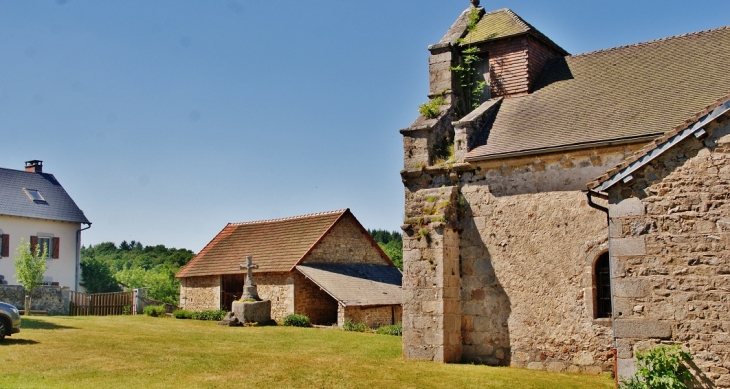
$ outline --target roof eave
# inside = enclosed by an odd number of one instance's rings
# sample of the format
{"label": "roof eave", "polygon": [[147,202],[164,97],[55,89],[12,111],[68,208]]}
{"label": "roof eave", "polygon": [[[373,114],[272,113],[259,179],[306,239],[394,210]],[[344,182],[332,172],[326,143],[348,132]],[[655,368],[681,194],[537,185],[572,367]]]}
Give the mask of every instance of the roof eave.
{"label": "roof eave", "polygon": [[557,152],[578,150],[582,149],[638,143],[654,139],[662,133],[653,134],[627,138],[620,138],[608,140],[592,142],[588,142],[557,146],[551,147],[522,150],[511,152],[492,154],[482,156],[470,157],[465,158],[465,162],[475,162],[525,156],[547,154]]}
{"label": "roof eave", "polygon": [[614,185],[630,177],[632,173],[644,166],[661,155],[668,150],[682,141],[693,135],[699,137],[703,135],[703,127],[726,113],[730,112],[730,96],[725,96],[724,101],[711,111],[697,120],[689,123],[684,129],[671,136],[665,142],[658,142],[655,148],[646,152],[639,156],[625,167],[603,180],[588,185],[591,190],[598,192],[605,192]]}

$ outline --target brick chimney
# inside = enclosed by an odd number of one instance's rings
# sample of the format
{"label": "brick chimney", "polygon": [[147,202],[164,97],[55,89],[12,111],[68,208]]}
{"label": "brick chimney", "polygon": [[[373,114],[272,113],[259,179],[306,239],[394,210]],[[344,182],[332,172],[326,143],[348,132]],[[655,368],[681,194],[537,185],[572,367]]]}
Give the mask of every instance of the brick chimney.
{"label": "brick chimney", "polygon": [[31,160],[25,162],[25,171],[27,172],[42,173],[43,161],[39,160]]}

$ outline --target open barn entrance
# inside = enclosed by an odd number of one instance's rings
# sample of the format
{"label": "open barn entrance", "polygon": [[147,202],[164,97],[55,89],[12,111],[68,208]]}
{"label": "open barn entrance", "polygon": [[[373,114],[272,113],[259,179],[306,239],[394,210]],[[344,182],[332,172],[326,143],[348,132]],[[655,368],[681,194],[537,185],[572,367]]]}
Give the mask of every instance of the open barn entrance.
{"label": "open barn entrance", "polygon": [[221,304],[220,309],[227,311],[231,311],[233,301],[240,299],[245,281],[245,274],[234,274],[222,275],[221,284],[221,299],[220,297]]}

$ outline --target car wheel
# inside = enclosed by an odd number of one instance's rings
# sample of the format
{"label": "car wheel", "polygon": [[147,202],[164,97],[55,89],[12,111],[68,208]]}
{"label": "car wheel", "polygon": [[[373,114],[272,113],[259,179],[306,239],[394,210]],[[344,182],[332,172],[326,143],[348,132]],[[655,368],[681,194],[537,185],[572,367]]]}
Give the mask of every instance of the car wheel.
{"label": "car wheel", "polygon": [[0,319],[0,341],[2,341],[5,337],[6,333],[9,328],[6,325],[5,320]]}

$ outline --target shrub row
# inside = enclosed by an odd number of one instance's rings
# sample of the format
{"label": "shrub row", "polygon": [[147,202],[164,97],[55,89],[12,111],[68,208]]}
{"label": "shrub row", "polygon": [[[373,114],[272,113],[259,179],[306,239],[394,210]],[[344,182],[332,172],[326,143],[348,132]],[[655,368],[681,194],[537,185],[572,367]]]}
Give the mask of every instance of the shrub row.
{"label": "shrub row", "polygon": [[309,319],[306,315],[296,314],[291,314],[286,316],[283,322],[284,326],[307,327],[311,326]]}
{"label": "shrub row", "polygon": [[192,312],[191,319],[198,320],[221,321],[226,315],[228,311],[222,310],[208,310],[206,311]]}
{"label": "shrub row", "polygon": [[152,317],[156,317],[165,316],[166,314],[165,307],[163,306],[147,306],[143,308],[143,313],[147,315]]}
{"label": "shrub row", "polygon": [[377,334],[389,335],[398,336],[402,336],[402,324],[397,324],[393,325],[385,326],[377,328]]}
{"label": "shrub row", "polygon": [[346,331],[365,332],[371,332],[370,328],[367,324],[363,323],[354,323],[347,321],[349,322],[344,323],[342,327],[342,329]]}

